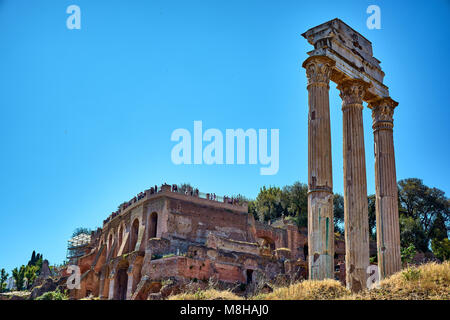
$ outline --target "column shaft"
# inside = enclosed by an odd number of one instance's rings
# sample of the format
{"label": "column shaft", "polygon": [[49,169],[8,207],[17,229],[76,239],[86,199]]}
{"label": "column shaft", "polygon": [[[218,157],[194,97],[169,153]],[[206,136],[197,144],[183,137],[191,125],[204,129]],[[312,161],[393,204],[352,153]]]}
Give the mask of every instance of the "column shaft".
{"label": "column shaft", "polygon": [[368,207],[366,173],[364,139],[362,112],[363,107],[362,102],[362,98],[367,85],[363,82],[359,80],[348,80],[339,84],[340,95],[343,100],[342,108],[343,112],[343,145],[344,167],[344,210],[345,232],[346,260],[346,279],[347,287],[354,292],[358,292],[366,287],[367,272],[367,268],[369,264],[369,240]]}
{"label": "column shaft", "polygon": [[332,174],[331,140],[329,102],[329,80],[334,61],[326,57],[320,56],[314,56],[307,59],[302,66],[306,69],[308,80],[309,109],[308,124],[308,257],[309,279],[317,279],[334,278],[334,236]]}
{"label": "column shaft", "polygon": [[374,137],[375,167],[376,199],[377,248],[379,273],[381,279],[393,274],[401,269],[400,240],[398,203],[398,194],[396,178],[395,159],[393,139],[393,113],[397,103],[389,98],[382,98],[368,105],[372,110]]}

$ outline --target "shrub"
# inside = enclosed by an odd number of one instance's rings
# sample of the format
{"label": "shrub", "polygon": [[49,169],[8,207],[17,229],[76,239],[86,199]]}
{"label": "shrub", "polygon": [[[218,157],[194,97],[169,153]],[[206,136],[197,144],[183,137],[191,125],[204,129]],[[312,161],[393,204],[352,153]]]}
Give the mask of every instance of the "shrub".
{"label": "shrub", "polygon": [[54,290],[56,291],[51,291],[47,292],[40,296],[35,299],[37,300],[68,300],[68,296],[58,290]]}

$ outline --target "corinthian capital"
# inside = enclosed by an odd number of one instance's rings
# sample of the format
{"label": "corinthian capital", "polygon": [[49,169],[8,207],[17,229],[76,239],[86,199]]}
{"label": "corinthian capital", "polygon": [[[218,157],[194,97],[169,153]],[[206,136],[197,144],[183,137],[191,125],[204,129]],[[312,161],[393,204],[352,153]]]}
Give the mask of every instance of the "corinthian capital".
{"label": "corinthian capital", "polygon": [[351,105],[357,105],[362,107],[363,98],[367,88],[371,85],[366,82],[358,79],[349,79],[343,81],[338,84],[337,88],[340,92],[340,96],[343,101],[343,107]]}
{"label": "corinthian capital", "polygon": [[305,60],[302,66],[306,69],[306,73],[308,80],[308,85],[315,84],[320,84],[328,86],[331,75],[332,69],[335,64],[334,60],[331,59],[325,56],[311,56]]}
{"label": "corinthian capital", "polygon": [[389,97],[384,98],[380,98],[370,102],[368,107],[372,109],[373,128],[374,130],[383,128],[388,129],[392,129],[393,125],[393,118],[394,110],[398,103]]}

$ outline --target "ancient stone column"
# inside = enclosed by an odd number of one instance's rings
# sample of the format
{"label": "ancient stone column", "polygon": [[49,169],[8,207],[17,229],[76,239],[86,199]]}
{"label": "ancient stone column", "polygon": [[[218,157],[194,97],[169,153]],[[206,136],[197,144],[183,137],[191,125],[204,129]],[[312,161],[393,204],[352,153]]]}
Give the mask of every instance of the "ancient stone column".
{"label": "ancient stone column", "polygon": [[308,79],[309,108],[308,125],[308,257],[309,279],[317,279],[334,278],[334,241],[332,164],[331,144],[329,98],[329,82],[334,61],[326,56],[311,56],[303,63]]}
{"label": "ancient stone column", "polygon": [[381,279],[393,274],[401,269],[400,240],[399,220],[397,188],[395,160],[393,138],[393,118],[394,108],[399,104],[390,98],[382,98],[370,103],[369,106],[372,110],[374,141],[375,163],[376,205],[377,247],[379,275]]}
{"label": "ancient stone column", "polygon": [[344,168],[344,212],[345,234],[346,266],[346,279],[347,287],[354,292],[358,292],[366,287],[367,272],[367,268],[369,264],[369,240],[368,207],[366,173],[364,139],[362,111],[363,110],[362,99],[368,84],[361,80],[346,80],[338,84],[339,94],[343,101],[342,105],[343,117],[343,146]]}

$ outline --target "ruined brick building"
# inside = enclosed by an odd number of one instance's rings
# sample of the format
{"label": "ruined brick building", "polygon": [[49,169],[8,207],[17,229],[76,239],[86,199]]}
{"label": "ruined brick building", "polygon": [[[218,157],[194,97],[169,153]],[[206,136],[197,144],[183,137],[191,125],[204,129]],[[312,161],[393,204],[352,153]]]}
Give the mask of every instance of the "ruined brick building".
{"label": "ruined brick building", "polygon": [[[246,204],[194,192],[179,192],[173,186],[163,185],[158,191],[152,188],[140,194],[128,202],[121,205],[118,210],[104,221],[103,227],[92,233],[85,254],[74,261],[80,268],[81,273],[80,290],[72,290],[71,295],[77,299],[92,295],[105,299],[147,299],[148,293],[167,279],[176,279],[181,281],[214,279],[224,283],[252,283],[259,275],[270,281],[281,274],[297,278],[305,277],[307,273],[307,231],[298,229],[295,225],[279,221],[277,225],[271,225],[255,221]],[[335,260],[336,266],[344,260],[345,253],[344,242],[338,239],[335,244]]]}

